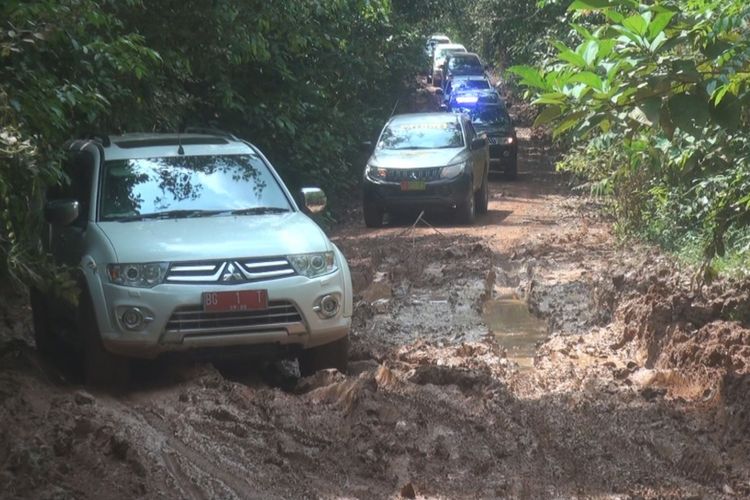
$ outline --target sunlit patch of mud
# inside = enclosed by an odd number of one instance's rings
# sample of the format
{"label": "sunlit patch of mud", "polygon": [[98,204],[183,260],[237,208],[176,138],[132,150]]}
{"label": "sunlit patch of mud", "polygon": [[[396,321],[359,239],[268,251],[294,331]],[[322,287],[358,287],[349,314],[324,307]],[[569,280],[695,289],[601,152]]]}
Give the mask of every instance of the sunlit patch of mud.
{"label": "sunlit patch of mud", "polygon": [[488,301],[484,304],[482,316],[486,324],[500,346],[507,350],[507,358],[515,362],[522,371],[533,369],[537,346],[547,338],[549,334],[546,322],[532,315],[526,302],[519,299],[514,295],[508,294],[496,299]]}

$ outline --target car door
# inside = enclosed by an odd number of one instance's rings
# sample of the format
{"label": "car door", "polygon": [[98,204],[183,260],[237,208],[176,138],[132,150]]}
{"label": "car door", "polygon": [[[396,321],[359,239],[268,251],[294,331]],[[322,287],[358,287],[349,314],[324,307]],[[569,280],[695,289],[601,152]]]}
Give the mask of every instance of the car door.
{"label": "car door", "polygon": [[467,145],[470,151],[473,172],[474,188],[475,190],[481,185],[484,172],[485,162],[485,155],[486,147],[476,149],[472,149],[472,142],[479,137],[478,136],[470,120],[465,118],[464,122],[464,126],[467,136]]}

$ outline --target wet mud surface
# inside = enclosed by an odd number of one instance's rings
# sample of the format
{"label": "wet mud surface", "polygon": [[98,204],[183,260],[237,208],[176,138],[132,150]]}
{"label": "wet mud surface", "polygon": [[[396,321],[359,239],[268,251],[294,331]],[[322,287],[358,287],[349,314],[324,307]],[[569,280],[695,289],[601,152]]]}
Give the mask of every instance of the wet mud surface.
{"label": "wet mud surface", "polygon": [[698,288],[691,282],[692,274],[649,247],[617,243],[597,203],[571,194],[557,176],[547,172],[548,147],[541,135],[523,128],[519,181],[492,180],[489,213],[467,228],[440,214],[424,214],[429,226],[406,216],[379,230],[365,230],[355,206],[330,233],[349,260],[354,279],[355,311],[349,372],[324,371],[300,380],[294,362],[224,366],[184,360],[145,364],[128,393],[110,394],[86,390],[69,371],[37,356],[31,339],[30,312],[21,291],[4,290],[0,326],[0,497],[7,498],[633,498],[748,498],[750,489],[750,282],[723,281]]}

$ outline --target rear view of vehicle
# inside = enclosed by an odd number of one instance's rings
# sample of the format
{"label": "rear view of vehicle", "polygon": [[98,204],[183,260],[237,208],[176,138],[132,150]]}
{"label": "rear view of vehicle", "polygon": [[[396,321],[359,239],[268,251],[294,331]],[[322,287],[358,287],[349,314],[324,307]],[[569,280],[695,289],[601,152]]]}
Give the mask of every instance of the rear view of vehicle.
{"label": "rear view of vehicle", "polygon": [[488,79],[483,76],[471,75],[466,75],[464,76],[455,76],[448,82],[446,84],[443,95],[443,101],[446,103],[450,102],[451,97],[454,92],[459,93],[480,90],[490,91],[494,89]]}
{"label": "rear view of vehicle", "polygon": [[[99,141],[74,141],[70,148],[73,154],[68,174],[72,180],[71,189],[49,193],[45,214],[51,226],[48,247],[57,261],[79,270],[78,277],[82,292],[78,305],[64,304],[36,290],[32,296],[37,344],[43,350],[54,344],[53,339],[60,335],[82,349],[89,381],[104,384],[127,377],[130,357],[151,358],[171,351],[199,351],[212,356],[298,354],[303,373],[326,367],[345,368],[352,309],[351,280],[346,260],[315,223],[303,213],[268,161],[255,147],[230,135],[212,134],[132,134]],[[321,190],[312,188],[302,191],[303,202],[310,212],[321,208],[326,200]]]}
{"label": "rear view of vehicle", "polygon": [[486,137],[477,135],[467,116],[447,113],[424,113],[395,116],[385,125],[377,145],[366,166],[364,178],[363,207],[365,222],[368,227],[378,227],[382,225],[385,214],[407,209],[452,208],[461,222],[467,224],[473,222],[475,213],[486,213],[488,202],[488,182],[489,156]]}
{"label": "rear view of vehicle", "polygon": [[434,55],[432,65],[431,78],[433,86],[441,86],[443,78],[443,67],[446,59],[449,54],[459,52],[466,52],[466,48],[460,44],[449,43],[451,44],[439,44],[435,46]]}

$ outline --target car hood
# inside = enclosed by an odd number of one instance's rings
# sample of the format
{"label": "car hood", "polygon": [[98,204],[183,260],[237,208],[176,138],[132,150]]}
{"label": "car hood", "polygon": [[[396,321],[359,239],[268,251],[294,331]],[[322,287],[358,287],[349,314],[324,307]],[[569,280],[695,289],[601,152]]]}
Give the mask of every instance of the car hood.
{"label": "car hood", "polygon": [[499,135],[504,136],[513,136],[514,132],[513,128],[500,126],[496,126],[490,125],[489,126],[477,125],[475,122],[474,127],[477,132],[483,132],[489,135],[495,136]]}
{"label": "car hood", "polygon": [[330,250],[331,245],[324,233],[311,219],[298,211],[282,214],[227,216],[122,222],[97,222],[114,247],[117,258],[120,263],[170,262],[285,255]]}
{"label": "car hood", "polygon": [[386,150],[382,149],[374,152],[369,161],[369,165],[385,168],[410,168],[433,167],[443,166],[462,160],[458,157],[466,150],[462,147],[457,148],[423,149],[411,150]]}

